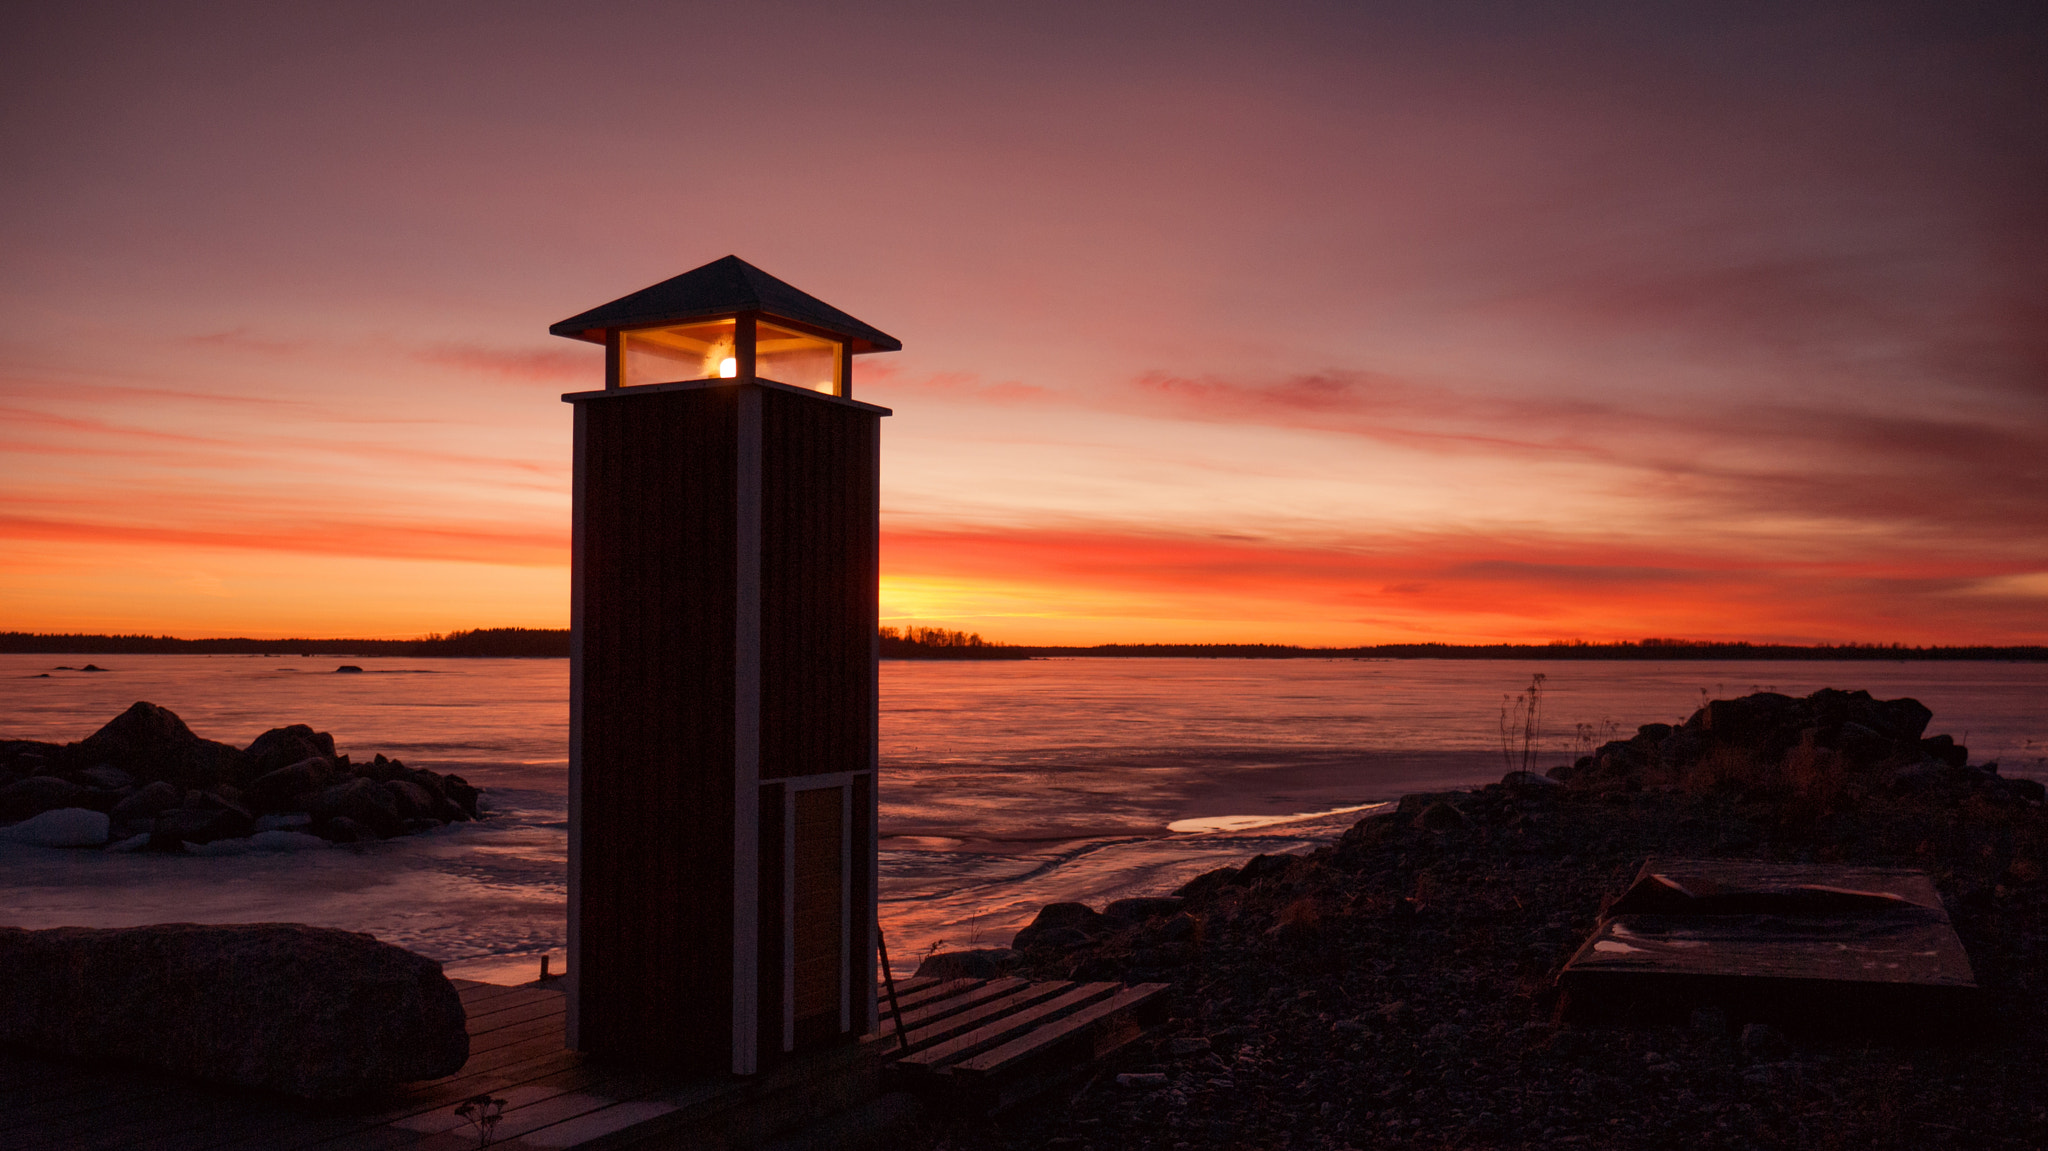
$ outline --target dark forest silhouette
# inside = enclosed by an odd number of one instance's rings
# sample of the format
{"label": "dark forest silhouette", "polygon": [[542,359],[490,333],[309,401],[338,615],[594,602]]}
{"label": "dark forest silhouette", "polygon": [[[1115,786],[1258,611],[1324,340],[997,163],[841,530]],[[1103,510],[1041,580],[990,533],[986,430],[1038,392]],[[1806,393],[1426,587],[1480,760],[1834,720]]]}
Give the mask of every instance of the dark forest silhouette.
{"label": "dark forest silhouette", "polygon": [[[1546,644],[1455,645],[1438,643],[1329,647],[1271,644],[1108,644],[1089,646],[1032,646],[995,643],[976,634],[931,627],[881,628],[879,655],[887,659],[1019,659],[1039,657],[1275,659],[1310,658],[1415,659],[1936,661],[1973,660],[2048,661],[2048,645],[1909,646],[1897,644],[1788,645],[1655,638],[1609,643],[1571,641]],[[360,656],[565,658],[571,653],[568,629],[490,628],[438,634],[416,639],[268,639],[234,638],[183,639],[166,636],[0,632],[0,653],[117,654],[354,655]]]}

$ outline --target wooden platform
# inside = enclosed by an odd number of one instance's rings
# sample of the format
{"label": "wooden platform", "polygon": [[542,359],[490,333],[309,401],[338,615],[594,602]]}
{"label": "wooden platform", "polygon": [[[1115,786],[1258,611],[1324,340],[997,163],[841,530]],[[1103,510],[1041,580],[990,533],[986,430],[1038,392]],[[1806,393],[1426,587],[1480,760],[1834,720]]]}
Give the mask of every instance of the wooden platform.
{"label": "wooden platform", "polygon": [[915,980],[899,985],[895,1007],[901,1011],[901,1032],[885,996],[881,1032],[865,1041],[887,1059],[890,1084],[915,1091],[949,1108],[982,1112],[1000,1111],[1035,1096],[1137,1038],[1164,1018],[1168,984],[1033,982],[1018,978]]}
{"label": "wooden platform", "polygon": [[469,1016],[471,1057],[455,1076],[413,1085],[374,1099],[338,1105],[299,1103],[269,1093],[215,1087],[148,1070],[83,1065],[0,1051],[0,1146],[12,1151],[284,1151],[300,1147],[336,1151],[405,1148],[454,1151],[479,1145],[474,1132],[453,1108],[480,1092],[507,1100],[492,1147],[511,1149],[709,1148],[750,1146],[871,1098],[880,1091],[880,1056],[869,1046],[845,1046],[754,1077],[685,1082],[629,1067],[602,1065],[563,1047],[565,1001],[560,991],[456,981]]}

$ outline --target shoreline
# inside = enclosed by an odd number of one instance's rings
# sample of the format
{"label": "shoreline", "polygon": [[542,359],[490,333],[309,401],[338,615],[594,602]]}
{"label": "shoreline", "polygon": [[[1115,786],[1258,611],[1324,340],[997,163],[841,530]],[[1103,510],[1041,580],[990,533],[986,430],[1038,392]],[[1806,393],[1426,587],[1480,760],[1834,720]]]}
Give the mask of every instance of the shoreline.
{"label": "shoreline", "polygon": [[[1302,856],[1260,856],[1188,882],[1172,898],[1108,917],[1069,905],[1045,908],[1017,952],[990,955],[1005,971],[1037,979],[1165,980],[1175,984],[1174,1018],[1160,1034],[1129,1048],[1063,1099],[988,1122],[928,1117],[905,1140],[910,1148],[995,1149],[1468,1147],[1495,1148],[2039,1147],[2048,1144],[2048,897],[2048,820],[2035,789],[1972,767],[1945,766],[1928,781],[1812,805],[1813,789],[1709,786],[1700,778],[1657,781],[1655,767],[1611,774],[1585,769],[1569,785],[1533,782],[1412,795]],[[1973,965],[1985,1008],[1978,1032],[1945,1040],[1909,1035],[1781,1029],[1709,1009],[1672,1022],[1593,1025],[1563,1020],[1555,977],[1647,857],[1823,862],[1913,868],[1931,874]]]}

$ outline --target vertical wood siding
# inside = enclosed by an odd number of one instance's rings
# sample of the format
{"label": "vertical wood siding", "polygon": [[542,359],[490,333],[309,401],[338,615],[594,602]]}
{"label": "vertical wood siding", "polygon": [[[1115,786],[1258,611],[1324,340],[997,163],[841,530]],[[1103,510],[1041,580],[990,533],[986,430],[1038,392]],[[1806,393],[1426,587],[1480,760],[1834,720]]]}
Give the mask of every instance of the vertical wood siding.
{"label": "vertical wood siding", "polygon": [[581,643],[579,950],[572,963],[581,987],[578,1036],[587,1049],[640,1056],[709,1073],[729,1071],[732,1019],[730,998],[703,991],[731,986],[733,962],[734,548],[736,388],[641,394],[625,392],[581,404],[585,428],[578,466],[584,479]]}
{"label": "vertical wood siding", "polygon": [[799,394],[764,388],[763,447],[761,779],[864,771],[872,768],[874,691],[873,640],[877,625],[878,525],[876,518],[876,413]]}

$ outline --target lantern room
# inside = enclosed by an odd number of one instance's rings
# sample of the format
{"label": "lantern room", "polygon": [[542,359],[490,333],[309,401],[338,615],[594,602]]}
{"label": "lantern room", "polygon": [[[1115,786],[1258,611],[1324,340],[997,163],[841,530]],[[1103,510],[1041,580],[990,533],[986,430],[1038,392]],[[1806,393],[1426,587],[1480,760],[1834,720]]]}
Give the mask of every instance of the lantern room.
{"label": "lantern room", "polygon": [[603,344],[607,350],[607,389],[715,379],[761,379],[850,399],[853,355],[900,350],[900,342],[731,255],[551,326],[552,334]]}

